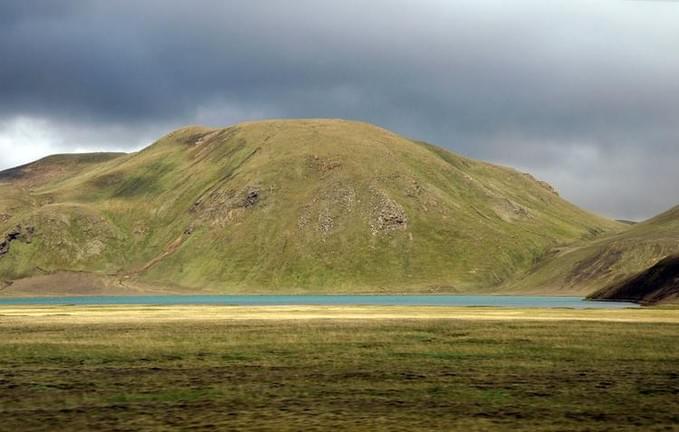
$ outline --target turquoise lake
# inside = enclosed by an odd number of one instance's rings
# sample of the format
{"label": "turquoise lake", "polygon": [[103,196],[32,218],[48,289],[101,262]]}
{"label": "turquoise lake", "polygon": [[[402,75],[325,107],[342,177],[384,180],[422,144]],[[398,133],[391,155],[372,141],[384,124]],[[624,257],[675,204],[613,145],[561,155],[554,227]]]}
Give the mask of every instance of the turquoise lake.
{"label": "turquoise lake", "polygon": [[539,308],[580,308],[609,309],[639,307],[637,304],[625,302],[610,302],[588,301],[580,297],[528,296],[430,295],[156,295],[154,296],[97,296],[0,298],[0,305],[237,305],[241,306],[256,305],[371,305],[398,306],[469,306]]}

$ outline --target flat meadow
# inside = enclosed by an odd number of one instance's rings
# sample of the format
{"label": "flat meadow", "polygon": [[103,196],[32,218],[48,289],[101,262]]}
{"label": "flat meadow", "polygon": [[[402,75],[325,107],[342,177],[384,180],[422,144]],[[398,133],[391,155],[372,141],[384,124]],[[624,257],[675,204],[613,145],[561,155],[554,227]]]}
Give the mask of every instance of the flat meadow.
{"label": "flat meadow", "polygon": [[570,431],[679,430],[679,309],[567,310],[516,310],[505,308],[347,307],[15,307],[0,307],[0,430],[109,430],[130,431],[179,430],[359,430]]}

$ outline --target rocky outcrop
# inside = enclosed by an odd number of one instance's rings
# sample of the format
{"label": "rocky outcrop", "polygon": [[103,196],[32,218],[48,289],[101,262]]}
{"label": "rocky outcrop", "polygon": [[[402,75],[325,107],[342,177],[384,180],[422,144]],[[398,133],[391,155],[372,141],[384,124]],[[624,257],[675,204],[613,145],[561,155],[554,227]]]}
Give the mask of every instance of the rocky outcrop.
{"label": "rocky outcrop", "polygon": [[254,187],[250,187],[245,194],[245,196],[241,203],[241,208],[247,208],[252,207],[257,204],[260,198],[260,192],[258,188]]}
{"label": "rocky outcrop", "polygon": [[[250,185],[240,190],[234,190],[230,189],[226,190],[218,189],[213,191],[196,201],[189,211],[196,215],[199,221],[204,222],[210,225],[225,225],[243,216],[243,212],[256,207],[263,197],[263,188],[258,185]],[[266,190],[270,192],[271,188]]]}
{"label": "rocky outcrop", "polygon": [[11,243],[15,241],[20,241],[26,243],[31,243],[33,235],[35,231],[34,227],[30,225],[22,228],[22,225],[18,225],[7,232],[2,240],[0,240],[0,257],[4,256],[10,251]]}
{"label": "rocky outcrop", "polygon": [[354,187],[350,184],[341,181],[329,184],[315,192],[312,199],[300,209],[300,213],[297,220],[297,225],[298,229],[304,231],[308,227],[320,234],[323,241],[334,232],[336,228],[346,222],[346,218],[352,213],[357,200],[357,193]]}
{"label": "rocky outcrop", "polygon": [[407,229],[408,223],[408,218],[402,206],[388,196],[385,192],[372,188],[373,195],[372,206],[372,217],[369,224],[371,232],[374,236],[381,233],[387,233],[398,230],[403,230]]}

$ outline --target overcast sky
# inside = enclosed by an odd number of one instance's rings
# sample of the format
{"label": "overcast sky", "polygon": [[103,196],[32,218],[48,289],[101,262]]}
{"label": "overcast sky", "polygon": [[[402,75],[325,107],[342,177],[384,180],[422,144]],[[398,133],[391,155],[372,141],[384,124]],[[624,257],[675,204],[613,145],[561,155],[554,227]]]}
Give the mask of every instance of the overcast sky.
{"label": "overcast sky", "polygon": [[168,131],[187,124],[228,125],[241,121],[275,117],[335,117],[365,120],[469,156],[516,167],[551,182],[563,196],[581,206],[612,217],[642,219],[679,204],[679,2],[632,0],[388,0],[311,0],[119,1],[1,0],[0,5],[0,169],[56,152],[140,149]]}

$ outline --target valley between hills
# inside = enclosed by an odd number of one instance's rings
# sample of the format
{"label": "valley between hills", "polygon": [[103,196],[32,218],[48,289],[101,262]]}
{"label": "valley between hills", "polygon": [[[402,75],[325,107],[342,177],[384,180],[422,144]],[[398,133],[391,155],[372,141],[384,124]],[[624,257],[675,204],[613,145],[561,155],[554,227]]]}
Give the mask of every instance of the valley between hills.
{"label": "valley between hills", "polygon": [[[595,215],[566,201],[549,185],[514,169],[473,160],[436,146],[407,138],[370,124],[340,120],[274,120],[239,124],[226,128],[185,127],[170,133],[140,152],[54,155],[0,174],[0,296],[162,293],[327,293],[453,293],[575,295],[617,298],[616,284],[625,284],[660,262],[679,253],[679,207],[640,224],[627,224]],[[662,294],[646,297],[646,292],[635,293],[634,301],[653,303],[676,300],[679,290],[675,273],[667,274]]]}

